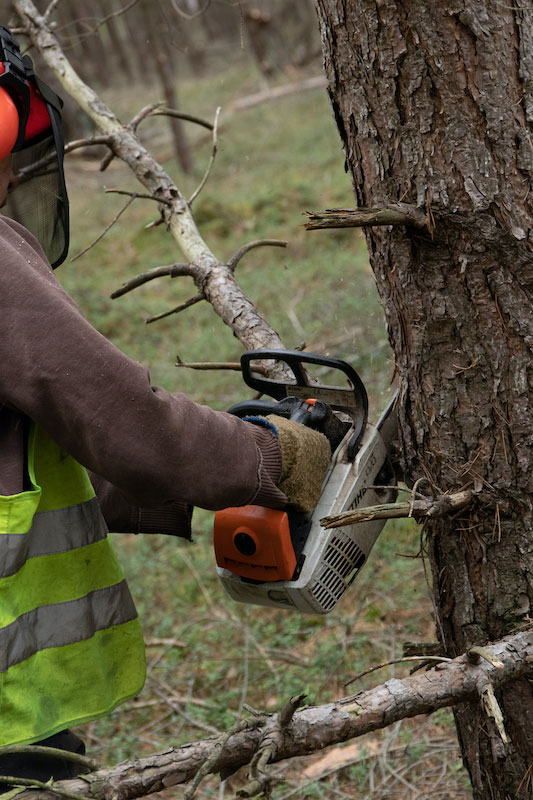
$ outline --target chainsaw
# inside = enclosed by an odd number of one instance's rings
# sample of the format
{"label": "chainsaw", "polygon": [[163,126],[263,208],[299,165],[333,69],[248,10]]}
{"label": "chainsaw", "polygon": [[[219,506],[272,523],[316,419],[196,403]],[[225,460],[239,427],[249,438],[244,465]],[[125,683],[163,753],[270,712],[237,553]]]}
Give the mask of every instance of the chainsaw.
{"label": "chainsaw", "polygon": [[[393,399],[375,426],[368,423],[368,399],[364,385],[356,371],[344,361],[319,355],[297,351],[256,350],[244,353],[241,359],[243,379],[249,387],[273,399],[243,401],[227,410],[240,417],[277,414],[309,426],[324,433],[330,442],[332,457],[323,482],[320,500],[310,515],[287,508],[280,510],[251,505],[225,509],[214,514],[214,546],[218,575],[227,593],[236,601],[293,610],[303,613],[326,614],[332,611],[361,570],[384,525],[385,520],[377,520],[325,530],[319,522],[322,518],[360,507],[392,502],[396,499],[395,477],[390,456],[397,431],[397,421]],[[294,379],[291,383],[254,375],[254,365],[265,360],[282,361],[288,366]],[[310,381],[307,370],[312,366],[315,372],[334,375],[334,384]]]}

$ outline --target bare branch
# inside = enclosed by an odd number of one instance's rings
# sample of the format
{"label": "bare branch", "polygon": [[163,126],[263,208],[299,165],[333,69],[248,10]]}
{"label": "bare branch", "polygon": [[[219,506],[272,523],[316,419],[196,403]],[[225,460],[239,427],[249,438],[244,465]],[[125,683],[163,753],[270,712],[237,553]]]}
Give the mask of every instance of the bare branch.
{"label": "bare branch", "polygon": [[100,27],[104,24],[109,20],[120,16],[124,14],[133,7],[140,1],[138,0],[131,0],[127,5],[116,11],[111,13],[104,17],[98,20],[97,24],[91,32],[92,33],[96,33]]}
{"label": "bare branch", "polygon": [[[169,175],[148,151],[130,128],[124,125],[94,91],[81,80],[66,57],[58,41],[32,0],[13,0],[13,6],[27,30],[29,37],[64,88],[78,103],[102,134],[109,136],[114,154],[128,165],[149,194],[161,201],[161,211],[166,227],[184,254],[184,261],[194,266],[193,276],[198,292],[203,293],[215,311],[231,329],[246,349],[268,348],[283,349],[283,343],[278,335],[260,314],[238,285],[232,273],[211,251],[199,233],[187,202]],[[281,364],[272,362],[271,378],[286,377],[288,372]]]}
{"label": "bare branch", "polygon": [[147,105],[140,109],[134,116],[129,123],[129,127],[135,132],[140,123],[145,119],[150,116],[154,114],[156,110],[162,106],[164,101],[160,101]]}
{"label": "bare branch", "polygon": [[184,795],[184,800],[191,800],[203,778],[213,770],[220,754],[231,737],[235,734],[252,729],[258,728],[265,719],[264,715],[250,719],[241,720],[236,723],[227,730],[217,741],[212,751],[195,775],[194,779]]}
{"label": "bare branch", "polygon": [[151,116],[167,116],[177,118],[194,123],[211,131],[214,129],[214,124],[195,115],[189,114],[173,109],[164,106],[164,101],[158,101],[158,102],[150,104],[142,108],[132,119],[129,124],[130,128],[135,132],[138,126],[142,121]]}
{"label": "bare branch", "polygon": [[44,12],[43,16],[46,21],[47,21],[54,12],[56,8],[60,1],[61,0],[51,0],[50,4]]}
{"label": "bare branch", "polygon": [[82,765],[92,771],[98,770],[101,766],[97,762],[81,754],[56,748],[32,744],[34,745],[13,745],[0,747],[0,756],[11,755],[38,755],[65,760]]}
{"label": "bare branch", "polygon": [[388,661],[374,666],[364,671],[359,673],[344,683],[345,688],[365,676],[385,667],[406,662],[420,662],[420,661],[428,663],[432,661],[437,663],[444,662],[449,662],[453,659],[442,656],[418,655],[420,656],[406,656]]}
{"label": "bare branch", "polygon": [[285,732],[290,729],[294,714],[305,698],[306,694],[299,694],[288,701],[278,715],[275,727],[265,735],[259,744],[250,765],[249,777],[249,784],[236,792],[239,797],[248,798],[263,794],[268,795],[273,778],[267,771],[268,764],[275,759],[278,750],[281,745]]}
{"label": "bare branch", "polygon": [[190,276],[192,273],[192,265],[185,263],[173,263],[175,264],[155,267],[129,280],[116,290],[110,295],[111,299],[115,299],[125,294],[154,279],[165,276],[175,277]]}
{"label": "bare branch", "polygon": [[364,522],[376,519],[387,519],[408,517],[421,518],[430,517],[434,518],[446,516],[454,513],[472,502],[475,493],[471,489],[451,494],[444,494],[437,498],[414,499],[410,501],[384,504],[361,508],[322,518],[319,523],[325,528],[332,528]]}
{"label": "bare branch", "polygon": [[241,371],[241,366],[239,362],[193,362],[189,363],[183,362],[181,358],[177,355],[177,362],[175,366],[185,368],[202,371],[219,370]]}
{"label": "bare branch", "polygon": [[185,302],[172,309],[146,319],[146,324],[149,324],[180,312],[189,308],[206,299],[203,294],[197,294]]}
{"label": "bare branch", "polygon": [[129,196],[132,200],[137,199],[147,199],[152,200],[156,202],[170,204],[170,201],[162,199],[156,196],[144,193],[140,193],[117,189],[115,188],[110,188],[105,190],[105,193],[111,193],[124,195]]}
{"label": "bare branch", "polygon": [[[275,757],[276,761],[321,750],[325,747],[386,727],[399,720],[465,702],[478,702],[480,687],[491,684],[494,692],[511,681],[519,680],[530,672],[533,659],[533,632],[527,629],[486,647],[505,666],[498,670],[483,659],[476,665],[470,664],[466,656],[461,656],[425,672],[401,679],[394,678],[377,687],[333,703],[301,709],[295,713],[290,729],[286,730]],[[203,772],[217,772],[233,770],[251,761],[259,743],[277,726],[277,717],[259,717],[221,737],[205,739],[131,762],[104,769],[82,778],[59,782],[57,786],[70,792],[86,792],[90,780],[92,800],[103,800],[111,796],[120,796],[121,800],[129,800],[191,780],[209,759],[209,766]],[[20,800],[50,800],[44,793],[32,791],[20,794]]]}
{"label": "bare branch", "polygon": [[216,111],[213,129],[213,144],[211,156],[204,175],[199,185],[188,200],[189,208],[200,193],[204,187],[207,181],[216,157],[217,148],[218,121],[221,108],[219,106]]}
{"label": "bare branch", "polygon": [[233,273],[239,262],[246,253],[255,248],[263,246],[286,247],[288,243],[282,240],[268,239],[262,239],[260,240],[255,240],[243,246],[237,251],[231,257],[227,262],[227,266]]}
{"label": "bare branch", "polygon": [[479,659],[482,658],[486,659],[494,667],[499,669],[503,668],[502,662],[495,658],[491,652],[485,648],[478,646],[474,646],[468,650],[466,654],[471,663],[478,663]]}
{"label": "bare branch", "polygon": [[[196,362],[186,363],[185,364],[177,354],[177,362],[175,366],[189,368],[195,370],[220,370],[241,371],[241,364],[238,362]],[[268,375],[268,369],[264,366],[260,364],[253,364],[250,371],[266,376]],[[294,662],[295,657],[292,653],[290,657],[290,663]]]}
{"label": "bare branch", "polygon": [[305,91],[325,88],[327,85],[327,79],[322,75],[318,75],[304,80],[286,84],[262,91],[258,93],[241,98],[231,103],[228,109],[230,113],[246,110],[260,104]]}
{"label": "bare branch", "polygon": [[211,0],[205,0],[204,6],[198,11],[192,14],[184,11],[179,7],[177,0],[171,0],[172,5],[176,13],[180,16],[186,19],[191,20],[196,18],[200,16],[208,9],[211,4]]}
{"label": "bare branch", "polygon": [[30,787],[33,789],[39,789],[43,792],[38,796],[49,799],[51,793],[58,795],[58,796],[68,798],[68,800],[92,800],[83,794],[72,793],[58,786],[59,782],[51,781],[44,782],[34,779],[30,779],[14,776],[0,775],[0,784],[7,784],[13,789],[22,789],[25,787]]}
{"label": "bare branch", "polygon": [[[84,147],[100,145],[110,145],[111,140],[109,136],[105,135],[101,136],[97,136],[85,138],[83,139],[73,140],[65,145],[64,152],[67,154],[77,149]],[[55,158],[55,153],[53,157]]]}
{"label": "bare branch", "polygon": [[85,254],[101,240],[113,226],[127,209],[131,205],[137,196],[134,193],[130,198],[125,205],[104,229],[100,235],[84,249],[70,259],[72,263],[73,262]]}
{"label": "bare branch", "polygon": [[197,116],[186,113],[173,109],[165,107],[156,109],[152,114],[152,116],[160,116],[158,115],[174,117],[187,121],[188,121],[203,127],[211,131],[214,129],[214,124]]}
{"label": "bare branch", "polygon": [[328,209],[318,212],[305,212],[311,221],[304,226],[308,230],[354,227],[390,225],[408,225],[420,228],[427,228],[427,217],[418,207],[402,203],[398,203],[381,208],[335,209]]}
{"label": "bare branch", "polygon": [[[54,151],[18,170],[17,175],[17,180],[19,184],[23,183],[28,180],[37,173],[42,174],[44,169],[50,166],[55,170],[56,154]],[[110,138],[106,136],[90,137],[85,139],[75,140],[64,146],[64,153],[67,154],[76,149],[87,146],[98,145],[105,145],[110,146]]]}

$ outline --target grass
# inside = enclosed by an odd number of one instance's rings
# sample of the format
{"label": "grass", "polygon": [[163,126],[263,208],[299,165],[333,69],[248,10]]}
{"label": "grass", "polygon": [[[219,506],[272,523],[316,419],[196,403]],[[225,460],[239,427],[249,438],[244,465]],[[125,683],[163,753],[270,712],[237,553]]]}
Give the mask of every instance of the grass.
{"label": "grass", "polygon": [[[91,754],[109,764],[151,753],[225,729],[243,713],[243,704],[274,711],[292,695],[306,691],[310,703],[325,703],[345,694],[344,681],[370,665],[398,657],[403,640],[431,640],[435,636],[429,593],[419,552],[419,530],[410,523],[389,523],[377,544],[371,558],[352,589],[334,612],[323,619],[239,605],[225,598],[215,574],[211,542],[212,515],[197,510],[194,523],[194,545],[164,537],[115,537],[117,549],[135,597],[148,644],[148,680],[142,696],[105,719],[80,728]],[[305,233],[303,211],[354,204],[338,138],[324,91],[296,95],[234,115],[223,114],[218,154],[211,178],[195,205],[195,216],[203,236],[217,256],[226,259],[245,242],[264,237],[288,240],[287,250],[260,248],[249,253],[237,270],[242,287],[291,348],[305,340],[308,349],[346,359],[360,372],[370,394],[370,417],[375,420],[391,395],[392,359],[362,233],[355,231]],[[175,368],[176,353],[185,361],[237,360],[243,348],[206,304],[146,327],[143,319],[177,305],[196,292],[186,279],[161,280],[113,302],[108,295],[128,278],[153,266],[181,260],[170,237],[159,227],[145,229],[158,213],[152,203],[138,200],[85,256],[61,269],[60,278],[94,324],[126,353],[148,366],[153,381],[222,410],[250,394],[237,374],[189,371]],[[378,798],[406,796],[406,784],[448,799],[469,796],[455,746],[450,712],[442,711],[428,719],[409,721],[349,744],[352,761],[317,780],[311,767],[328,769],[329,753],[292,762],[284,767],[285,782],[274,790],[280,800],[302,785],[300,796],[322,798],[334,794]],[[77,158],[68,163],[73,225],[72,255],[92,243],[121,207],[122,198],[103,194],[103,186],[135,189],[135,183],[117,163],[102,175],[96,162]],[[257,78],[248,63],[234,63],[220,74],[180,86],[183,109],[212,118],[216,106],[258,89]],[[212,145],[199,128],[192,131],[197,165],[195,176],[181,177],[171,156],[162,121],[148,123],[142,132],[187,196],[198,185]],[[111,90],[107,99],[125,120],[153,97],[143,97],[141,88]],[[398,665],[363,679],[357,688],[366,688],[408,669]],[[215,778],[203,784],[198,796],[221,796]],[[231,791],[244,778],[240,776],[228,783]]]}

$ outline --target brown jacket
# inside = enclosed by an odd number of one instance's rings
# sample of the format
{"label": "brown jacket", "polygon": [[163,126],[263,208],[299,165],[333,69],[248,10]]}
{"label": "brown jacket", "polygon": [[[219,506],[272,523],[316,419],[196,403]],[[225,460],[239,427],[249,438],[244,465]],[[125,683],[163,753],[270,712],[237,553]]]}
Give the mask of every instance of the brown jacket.
{"label": "brown jacket", "polygon": [[0,494],[15,494],[27,487],[24,457],[28,418],[36,422],[62,447],[89,470],[110,530],[136,532],[163,532],[189,536],[191,505],[212,509],[252,503],[281,508],[287,497],[276,487],[281,468],[279,448],[273,435],[267,430],[197,404],[182,394],[151,386],[146,369],[126,356],[90,325],[76,305],[58,283],[36,240],[22,226],[0,215]]}

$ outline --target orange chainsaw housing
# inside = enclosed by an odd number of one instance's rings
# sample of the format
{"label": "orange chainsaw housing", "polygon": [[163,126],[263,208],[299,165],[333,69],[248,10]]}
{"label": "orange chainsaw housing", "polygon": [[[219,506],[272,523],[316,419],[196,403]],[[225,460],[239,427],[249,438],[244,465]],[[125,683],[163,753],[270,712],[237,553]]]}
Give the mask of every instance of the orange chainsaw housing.
{"label": "orange chainsaw housing", "polygon": [[214,546],[216,561],[218,566],[244,578],[262,582],[269,581],[290,580],[295,572],[297,561],[291,538],[288,515],[284,511],[251,505],[229,508],[216,512],[214,524]]}

